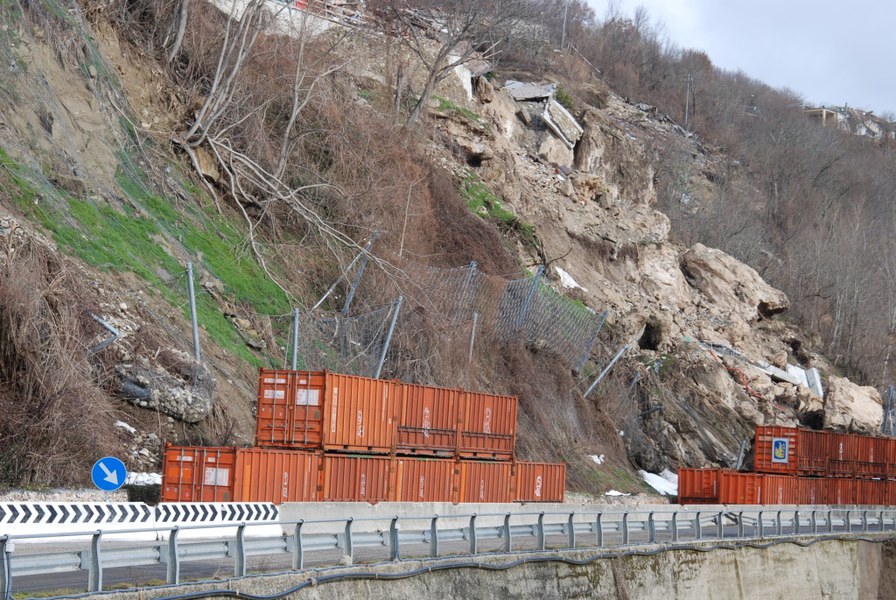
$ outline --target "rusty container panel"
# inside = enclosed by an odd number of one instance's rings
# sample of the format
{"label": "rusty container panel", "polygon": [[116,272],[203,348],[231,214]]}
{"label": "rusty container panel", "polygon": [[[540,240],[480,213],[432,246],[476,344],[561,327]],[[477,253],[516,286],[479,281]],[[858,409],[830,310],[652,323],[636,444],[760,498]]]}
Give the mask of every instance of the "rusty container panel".
{"label": "rusty container panel", "polygon": [[766,475],[763,479],[762,492],[761,496],[762,500],[762,504],[797,504],[799,501],[799,493],[798,478],[794,476],[784,475]]}
{"label": "rusty container panel", "polygon": [[728,504],[756,505],[761,503],[764,475],[756,473],[744,473],[722,470],[719,476],[719,503]]}
{"label": "rusty container panel", "polygon": [[390,500],[392,461],[389,457],[341,455],[326,455],[322,458],[324,463],[321,497],[321,501],[343,501],[376,503]]}
{"label": "rusty container panel", "polygon": [[858,463],[860,456],[859,445],[860,447],[859,436],[854,435],[835,433],[830,434],[832,438],[831,457],[829,461],[829,467],[830,475],[837,477],[855,477],[859,471],[858,467]]}
{"label": "rusty container panel", "polygon": [[511,463],[505,462],[458,461],[457,466],[459,470],[458,488],[456,492],[456,501],[462,503],[498,503],[509,502],[511,498],[510,491]]}
{"label": "rusty container panel", "polygon": [[529,502],[563,502],[565,493],[566,464],[560,463],[549,463],[515,462],[512,468],[511,497],[512,501]]}
{"label": "rusty container panel", "polygon": [[719,487],[720,469],[706,469],[678,468],[678,497],[680,503],[719,503]]}
{"label": "rusty container panel", "polygon": [[796,475],[798,471],[798,463],[800,436],[797,428],[770,426],[757,426],[754,441],[754,459],[755,471],[763,473]]}
{"label": "rusty container panel", "polygon": [[235,448],[217,447],[185,447],[166,445],[163,457],[161,500],[167,502],[226,502],[234,500],[234,472],[236,453]]}
{"label": "rusty container panel", "polygon": [[891,506],[896,505],[896,481],[892,480],[887,480],[887,505]]}
{"label": "rusty container panel", "polygon": [[855,482],[856,488],[856,492],[855,504],[864,505],[882,506],[887,504],[888,496],[888,482],[884,480],[866,479],[860,479]]}
{"label": "rusty container panel", "polygon": [[828,461],[831,454],[832,437],[828,432],[802,429],[799,431],[798,458],[798,472],[802,475],[824,476],[828,474]]}
{"label": "rusty container panel", "polygon": [[869,478],[887,478],[890,468],[890,440],[887,438],[864,436],[858,436],[858,445],[860,454],[856,469],[858,477]]}
{"label": "rusty container panel", "polygon": [[450,459],[420,458],[403,457],[394,459],[395,471],[395,483],[391,500],[399,502],[452,502],[455,485],[456,469],[456,462]]}
{"label": "rusty container panel", "polygon": [[805,505],[819,505],[824,504],[825,484],[825,478],[799,477],[798,486],[799,499],[798,504]]}
{"label": "rusty container panel", "polygon": [[848,478],[827,478],[825,481],[826,490],[824,503],[832,505],[847,505],[854,504],[856,499],[856,480]]}
{"label": "rusty container panel", "polygon": [[237,448],[234,494],[234,500],[245,502],[270,502],[276,504],[287,502],[308,502],[317,501],[321,461],[320,454],[305,451],[251,448]]}
{"label": "rusty container panel", "polygon": [[474,458],[487,458],[501,460],[509,460],[513,459],[516,434],[518,403],[517,397],[473,392],[463,392],[461,404],[462,417],[461,421],[458,454],[463,457]]}
{"label": "rusty container panel", "polygon": [[350,375],[328,373],[324,406],[324,425],[323,446],[325,450],[352,452],[391,453],[395,440],[395,420],[398,410],[395,382]]}
{"label": "rusty container panel", "polygon": [[396,452],[403,454],[426,454],[438,456],[454,456],[458,443],[458,423],[462,392],[454,389],[403,383],[397,383],[396,387],[399,398],[400,410],[397,427]]}
{"label": "rusty container panel", "polygon": [[261,369],[259,377],[256,430],[256,445],[263,447],[302,449],[320,449],[323,438],[323,417],[324,403],[327,381],[327,372],[317,372]]}

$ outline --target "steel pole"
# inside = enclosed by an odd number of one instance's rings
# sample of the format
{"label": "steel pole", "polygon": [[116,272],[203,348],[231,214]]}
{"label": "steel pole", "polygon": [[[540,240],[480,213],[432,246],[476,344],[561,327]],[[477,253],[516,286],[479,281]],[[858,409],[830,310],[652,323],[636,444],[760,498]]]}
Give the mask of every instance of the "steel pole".
{"label": "steel pole", "polygon": [[194,351],[194,358],[197,363],[201,361],[201,356],[198,324],[193,277],[193,267],[191,262],[187,262],[188,285],[191,316]]}

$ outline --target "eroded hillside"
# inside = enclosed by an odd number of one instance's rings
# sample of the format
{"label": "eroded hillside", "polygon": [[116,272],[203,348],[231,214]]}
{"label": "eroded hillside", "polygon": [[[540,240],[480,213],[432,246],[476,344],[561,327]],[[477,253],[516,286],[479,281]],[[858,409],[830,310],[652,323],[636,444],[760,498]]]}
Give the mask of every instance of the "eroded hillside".
{"label": "eroded hillside", "polygon": [[[104,5],[43,3],[3,5],[0,162],[3,238],[0,326],[1,483],[73,484],[87,479],[88,465],[107,452],[125,455],[131,468],[154,469],[162,443],[251,444],[256,368],[288,365],[294,307],[301,310],[299,365],[383,376],[518,394],[521,402],[519,451],[527,459],[568,461],[572,490],[643,489],[632,467],[656,472],[681,465],[734,464],[755,423],[802,424],[871,431],[882,413],[878,393],[839,377],[806,336],[786,322],[788,299],[750,268],[718,250],[670,241],[670,218],[656,210],[659,148],[675,148],[688,162],[689,190],[711,189],[710,180],[725,158],[649,107],[633,105],[616,96],[585,63],[544,48],[550,59],[536,68],[508,59],[482,77],[458,68],[437,85],[418,122],[404,124],[426,78],[417,56],[368,15],[365,28],[308,20],[281,5],[249,2],[236,21],[211,4],[192,4],[180,48],[171,48],[172,7],[155,2]],[[577,138],[571,141],[545,120],[545,105],[558,97],[567,105]],[[186,263],[195,267],[201,349],[197,362],[190,327]],[[583,393],[618,351],[627,345],[621,360],[586,398]],[[821,373],[823,397],[798,375],[813,366]],[[528,98],[504,88],[508,79],[537,84]],[[397,323],[391,344],[383,350],[389,322]],[[423,52],[436,52],[440,36],[432,35]]]}

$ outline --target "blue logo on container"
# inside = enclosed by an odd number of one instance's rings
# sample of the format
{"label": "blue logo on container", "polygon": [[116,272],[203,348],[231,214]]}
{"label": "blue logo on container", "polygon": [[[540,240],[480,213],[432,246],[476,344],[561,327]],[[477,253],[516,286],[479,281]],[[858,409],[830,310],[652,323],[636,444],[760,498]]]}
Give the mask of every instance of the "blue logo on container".
{"label": "blue logo on container", "polygon": [[771,459],[772,463],[789,463],[789,439],[785,438],[772,438],[772,455]]}

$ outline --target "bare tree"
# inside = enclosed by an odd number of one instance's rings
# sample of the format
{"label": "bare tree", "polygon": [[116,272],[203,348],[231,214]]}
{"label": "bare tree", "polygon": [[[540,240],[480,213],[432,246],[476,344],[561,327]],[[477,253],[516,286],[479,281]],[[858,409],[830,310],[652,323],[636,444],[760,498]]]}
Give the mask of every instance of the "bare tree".
{"label": "bare tree", "polygon": [[424,66],[427,76],[422,90],[406,121],[408,125],[417,121],[437,85],[455,69],[477,58],[492,60],[500,53],[502,42],[506,40],[526,17],[534,13],[534,4],[525,0],[496,0],[490,1],[468,0],[378,0],[370,6],[381,18],[388,34],[396,36],[400,41]]}

